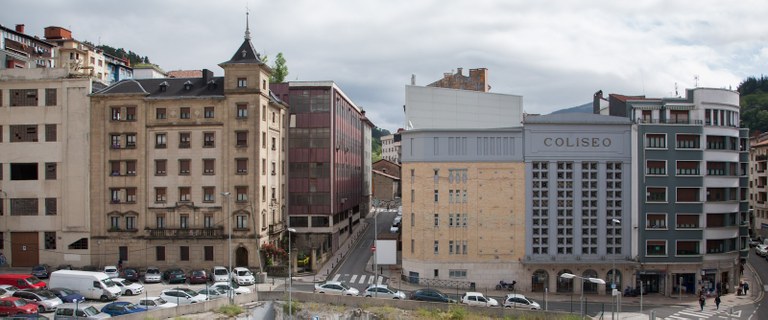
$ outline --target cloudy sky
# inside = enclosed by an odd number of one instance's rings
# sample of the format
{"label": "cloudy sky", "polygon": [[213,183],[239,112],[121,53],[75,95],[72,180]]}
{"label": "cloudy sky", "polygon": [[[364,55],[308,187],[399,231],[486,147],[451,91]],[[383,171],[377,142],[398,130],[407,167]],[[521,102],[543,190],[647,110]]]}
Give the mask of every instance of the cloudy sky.
{"label": "cloudy sky", "polygon": [[768,59],[768,5],[764,0],[635,1],[413,0],[366,1],[362,0],[229,0],[207,1],[172,0],[92,1],[68,0],[4,0],[0,16],[0,24],[10,28],[23,22],[27,34],[43,36],[43,28],[53,25],[71,29],[75,38],[127,49],[145,56],[165,70],[209,68],[222,76],[218,63],[228,60],[243,41],[246,5],[250,11],[250,25],[255,47],[271,58],[282,51],[289,67],[288,80],[334,80],[358,106],[363,107],[375,125],[391,131],[403,126],[404,87],[415,74],[416,85],[426,85],[459,68],[488,68],[492,92],[522,95],[526,113],[545,113],[589,102],[595,91],[655,97],[669,97],[695,86],[735,89],[744,78],[764,74]]}

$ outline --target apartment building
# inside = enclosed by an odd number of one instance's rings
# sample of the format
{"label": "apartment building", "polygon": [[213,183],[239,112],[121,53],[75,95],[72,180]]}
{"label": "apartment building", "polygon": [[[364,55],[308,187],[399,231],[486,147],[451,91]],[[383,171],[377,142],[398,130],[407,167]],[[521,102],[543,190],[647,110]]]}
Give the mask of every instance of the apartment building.
{"label": "apartment building", "polygon": [[[625,117],[573,113],[526,117],[524,124],[525,192],[525,257],[522,262],[527,272],[522,278],[522,287],[533,292],[584,293],[606,294],[610,292],[613,282],[620,291],[634,272],[631,250],[631,195],[632,167],[631,122]],[[587,278],[599,278],[607,281],[605,286],[587,282],[582,285],[578,279],[564,279],[559,276],[568,273]]]}
{"label": "apartment building", "polygon": [[93,89],[92,80],[87,78],[69,78],[67,70],[55,68],[8,68],[0,71],[0,249],[13,267],[29,267],[41,263],[52,265],[67,264],[82,266],[92,264],[90,235],[91,231],[89,173],[87,164],[89,160],[89,96]]}
{"label": "apartment building", "polygon": [[750,214],[749,233],[752,238],[760,238],[764,239],[768,238],[768,172],[766,169],[768,166],[768,134],[763,133],[750,138],[749,165],[749,200]]}
{"label": "apartment building", "polygon": [[60,66],[69,70],[70,74],[77,76],[89,77],[97,80],[107,85],[125,79],[129,79],[133,77],[133,71],[127,59],[115,57],[107,54],[101,50],[89,44],[77,40],[72,37],[72,32],[66,28],[55,26],[49,26],[44,29],[44,33],[46,41],[55,44],[59,53],[56,58],[56,65]]}
{"label": "apartment building", "polygon": [[277,96],[290,104],[289,133],[289,174],[288,207],[289,227],[296,230],[293,243],[298,253],[310,256],[314,267],[330,258],[344,240],[352,235],[361,220],[370,209],[371,181],[363,170],[368,170],[372,167],[368,141],[372,125],[359,107],[332,81],[292,81],[271,86]]}
{"label": "apartment building", "polygon": [[270,92],[268,82],[271,71],[251,44],[250,33],[246,30],[245,40],[229,60],[218,65],[224,69],[224,77],[215,77],[211,71],[203,70],[199,78],[163,78],[124,80],[94,94],[91,107],[91,174],[92,252],[96,265],[113,264],[120,260],[126,265],[201,268],[228,264],[230,255],[234,266],[264,267],[258,249],[266,243],[278,244],[285,236],[286,176],[286,137],[287,105]]}
{"label": "apartment building", "polygon": [[748,129],[740,127],[739,92],[723,89],[696,88],[686,90],[685,97],[659,98],[636,97],[612,94],[606,99],[599,90],[595,95],[594,112],[626,117],[631,120],[636,128],[632,136],[633,154],[633,198],[632,227],[633,255],[629,258],[635,261],[634,287],[642,284],[645,292],[656,292],[671,295],[682,291],[691,293],[703,286],[708,290],[727,287],[734,288],[738,285],[740,265],[747,256],[748,218]]}
{"label": "apartment building", "polygon": [[56,61],[57,55],[55,45],[49,42],[40,39],[36,37],[25,34],[25,24],[17,24],[13,29],[0,25],[0,69],[29,68],[50,68],[57,67]]}
{"label": "apartment building", "polygon": [[402,227],[402,275],[412,283],[446,285],[467,289],[492,287],[501,280],[521,280],[529,277],[520,264],[525,256],[525,165],[523,161],[522,96],[410,85],[406,87],[406,122],[413,124],[413,128],[402,132],[402,168],[401,173],[403,214]]}

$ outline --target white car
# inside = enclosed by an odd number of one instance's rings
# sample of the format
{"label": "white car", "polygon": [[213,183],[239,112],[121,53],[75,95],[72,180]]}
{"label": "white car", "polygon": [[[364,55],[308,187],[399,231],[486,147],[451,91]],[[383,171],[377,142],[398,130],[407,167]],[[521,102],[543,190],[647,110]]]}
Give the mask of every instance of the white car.
{"label": "white car", "polygon": [[233,290],[235,294],[242,294],[251,293],[250,289],[246,287],[240,286],[234,283],[230,285],[229,283],[225,282],[219,282],[211,285],[211,287],[214,287],[220,291],[226,293],[231,290]]}
{"label": "white car", "polygon": [[399,299],[403,300],[406,299],[406,295],[401,291],[397,291],[390,289],[385,285],[371,285],[365,290],[364,295],[366,297],[388,298],[391,299]]}
{"label": "white car", "polygon": [[137,295],[144,292],[144,287],[142,284],[133,282],[122,278],[112,278],[112,280],[120,289],[122,295]]}
{"label": "white car", "polygon": [[153,297],[148,297],[140,299],[137,305],[148,309],[149,310],[169,308],[177,307],[176,303],[169,302],[162,298],[155,296],[151,296]]}
{"label": "white car", "polygon": [[108,275],[107,276],[111,278],[115,278],[119,277],[119,271],[117,267],[115,266],[105,266],[103,272]]}
{"label": "white car", "polygon": [[760,256],[764,256],[768,255],[768,246],[764,244],[758,244],[755,248],[755,250],[756,254]]}
{"label": "white car", "polygon": [[390,233],[398,233],[399,231],[399,227],[395,225],[392,225],[390,228]]}
{"label": "white car", "polygon": [[161,282],[161,273],[158,267],[148,267],[144,275],[144,283],[157,283]]}
{"label": "white car", "polygon": [[521,294],[507,294],[505,298],[504,304],[503,304],[505,308],[515,308],[535,310],[540,310],[541,306],[536,302],[528,298]]}
{"label": "white car", "polygon": [[210,274],[211,280],[213,282],[225,282],[229,281],[229,272],[227,268],[222,266],[214,266]]}
{"label": "white car", "polygon": [[177,287],[172,289],[166,289],[162,291],[160,297],[167,301],[176,303],[178,305],[183,305],[201,302],[204,302],[208,297],[190,289]]}
{"label": "white car", "polygon": [[242,267],[236,267],[233,271],[233,278],[235,282],[239,285],[244,286],[251,285],[255,284],[255,279],[251,271],[246,268]]}
{"label": "white car", "polygon": [[472,306],[482,306],[495,307],[499,305],[497,300],[489,297],[487,299],[482,293],[476,292],[467,292],[462,296],[461,303],[463,303]]}
{"label": "white car", "polygon": [[314,293],[324,293],[344,295],[351,296],[359,296],[359,290],[351,287],[342,282],[336,281],[329,281],[322,284],[315,284]]}
{"label": "white car", "polygon": [[228,296],[227,295],[225,291],[222,291],[214,287],[210,287],[199,290],[198,293],[206,295],[208,300],[212,300],[220,298],[224,298]]}
{"label": "white car", "polygon": [[400,215],[396,216],[393,220],[393,223],[391,224],[395,225],[400,226],[402,220],[402,216]]}

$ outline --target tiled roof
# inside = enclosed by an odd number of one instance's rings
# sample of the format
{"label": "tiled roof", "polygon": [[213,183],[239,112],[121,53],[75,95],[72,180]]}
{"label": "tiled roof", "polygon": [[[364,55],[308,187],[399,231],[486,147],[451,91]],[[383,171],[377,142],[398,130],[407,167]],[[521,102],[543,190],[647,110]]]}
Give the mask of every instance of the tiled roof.
{"label": "tiled roof", "polygon": [[175,70],[173,71],[169,71],[167,74],[169,78],[201,78],[202,76],[202,70]]}
{"label": "tiled roof", "polygon": [[[131,79],[118,82],[94,94],[97,95],[122,94],[144,94],[152,98],[191,97],[220,96],[224,96],[224,81],[223,77],[213,77],[205,83],[203,78],[163,78],[141,79]],[[161,90],[161,85],[165,85],[165,90]],[[184,85],[188,83],[190,85],[188,89]]]}
{"label": "tiled roof", "polygon": [[242,64],[244,63],[248,63],[265,64],[249,39],[245,39],[240,47],[229,61],[225,62],[225,64],[234,63]]}
{"label": "tiled roof", "polygon": [[372,173],[375,174],[390,178],[390,179],[397,180],[401,180],[401,179],[397,177],[377,170],[372,170]]}

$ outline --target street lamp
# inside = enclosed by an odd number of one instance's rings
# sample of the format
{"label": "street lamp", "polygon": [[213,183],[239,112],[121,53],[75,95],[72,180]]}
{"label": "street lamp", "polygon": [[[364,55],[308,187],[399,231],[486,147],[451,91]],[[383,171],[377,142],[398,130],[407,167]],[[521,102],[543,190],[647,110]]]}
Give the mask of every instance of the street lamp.
{"label": "street lamp", "polygon": [[560,275],[561,278],[568,279],[578,278],[582,280],[581,296],[580,301],[581,299],[581,309],[582,317],[583,319],[585,314],[584,301],[584,286],[585,280],[590,282],[593,283],[606,285],[604,280],[599,278],[585,277],[578,276],[570,273],[564,273]]}
{"label": "street lamp", "polygon": [[288,269],[289,287],[288,292],[289,290],[289,304],[288,308],[289,312],[289,319],[292,319],[292,275],[291,277],[292,268],[291,261],[292,263],[291,247],[292,247],[291,243],[291,239],[292,235],[291,234],[296,232],[296,229],[291,228],[287,228],[288,234]]}
{"label": "street lamp", "polygon": [[[617,290],[616,283],[616,255],[615,244],[616,234],[614,229],[614,249],[612,259],[612,288],[611,294],[613,295],[614,303],[612,317],[614,320],[614,314],[619,311],[617,307],[618,303],[618,296],[615,291]],[[621,225],[621,220],[614,218],[611,221],[614,227],[618,224]]]}
{"label": "street lamp", "polygon": [[[231,219],[229,211],[230,209],[230,198],[231,192],[222,192],[221,195],[225,197],[227,206],[226,205],[226,210],[225,214],[227,218],[228,224],[228,263],[229,267],[228,272],[228,284],[231,288],[232,284],[232,250],[231,248],[232,236]],[[233,288],[228,289],[228,295],[229,303],[233,305]]]}

